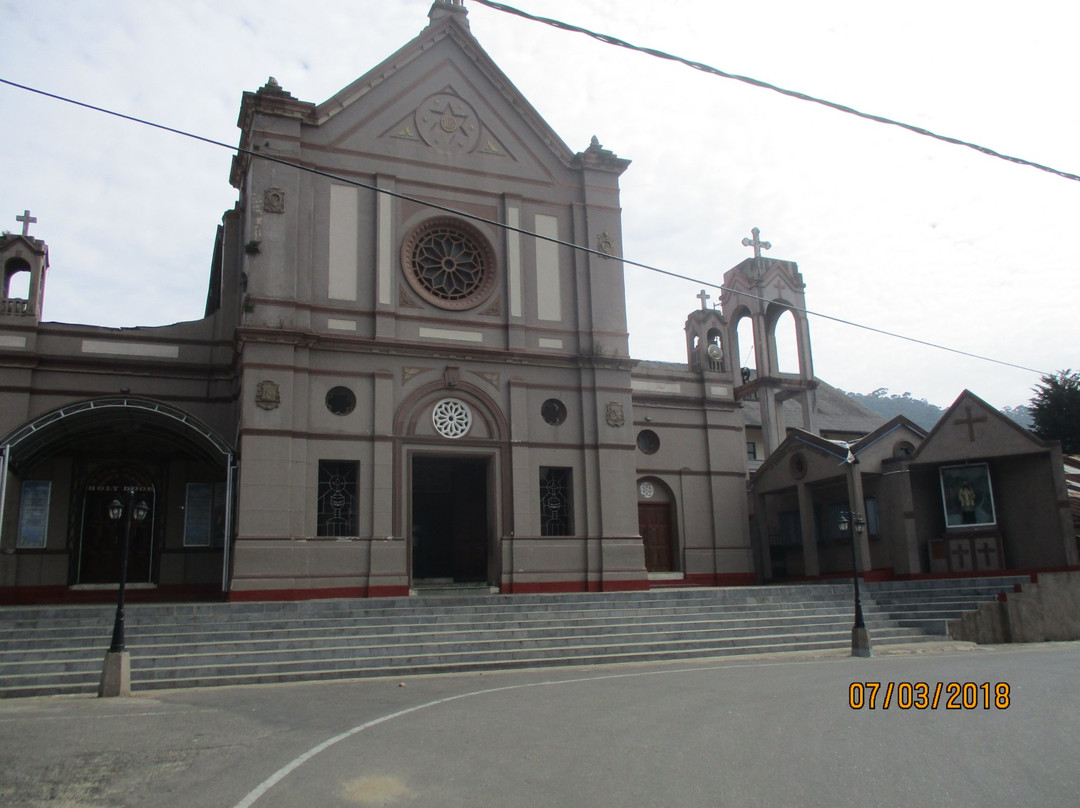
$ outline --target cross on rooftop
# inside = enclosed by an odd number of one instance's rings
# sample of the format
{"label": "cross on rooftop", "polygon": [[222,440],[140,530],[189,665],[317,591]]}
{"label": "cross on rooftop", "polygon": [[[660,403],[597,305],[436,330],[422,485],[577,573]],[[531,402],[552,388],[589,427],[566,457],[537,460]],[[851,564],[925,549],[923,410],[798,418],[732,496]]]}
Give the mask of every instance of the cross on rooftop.
{"label": "cross on rooftop", "polygon": [[759,228],[755,227],[751,231],[753,238],[743,238],[742,241],[743,246],[752,246],[754,250],[754,258],[761,258],[761,249],[771,249],[771,243],[766,241],[760,241],[760,232]]}
{"label": "cross on rooftop", "polygon": [[707,310],[707,305],[706,301],[712,298],[711,297],[703,288],[696,297],[701,300],[701,310]]}
{"label": "cross on rooftop", "polygon": [[22,231],[23,236],[29,236],[29,225],[38,221],[37,217],[32,217],[29,210],[25,209],[23,215],[15,217],[17,222],[21,222],[23,226]]}

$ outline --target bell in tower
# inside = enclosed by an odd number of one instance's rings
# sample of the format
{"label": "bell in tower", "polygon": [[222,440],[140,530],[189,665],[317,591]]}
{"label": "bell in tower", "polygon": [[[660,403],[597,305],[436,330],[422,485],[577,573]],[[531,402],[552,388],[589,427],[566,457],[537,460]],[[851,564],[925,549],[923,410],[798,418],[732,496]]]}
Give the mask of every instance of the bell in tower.
{"label": "bell in tower", "polygon": [[707,302],[711,298],[704,289],[697,296],[701,301],[701,308],[690,314],[685,325],[688,362],[690,368],[695,372],[715,374],[728,374],[730,362],[725,358],[724,337],[727,330],[727,323],[719,311],[709,308]]}

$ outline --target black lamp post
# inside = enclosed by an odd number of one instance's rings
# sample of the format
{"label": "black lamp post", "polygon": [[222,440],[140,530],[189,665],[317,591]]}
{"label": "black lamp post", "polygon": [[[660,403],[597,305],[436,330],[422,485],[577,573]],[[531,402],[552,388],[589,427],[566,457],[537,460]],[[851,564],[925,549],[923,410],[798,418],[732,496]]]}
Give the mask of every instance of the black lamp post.
{"label": "black lamp post", "polygon": [[872,655],[872,649],[869,632],[865,625],[861,601],[856,545],[858,538],[864,530],[866,523],[865,517],[860,513],[853,514],[849,511],[843,510],[840,515],[839,528],[843,533],[849,533],[851,540],[855,609],[854,624],[852,630],[852,656],[868,657]]}
{"label": "black lamp post", "polygon": [[117,607],[109,653],[123,652],[125,648],[125,632],[124,628],[125,608],[125,596],[132,521],[140,525],[150,511],[145,501],[134,502],[135,492],[132,487],[124,492],[124,503],[115,497],[108,507],[108,517],[115,523],[127,514],[124,520],[122,532],[121,567]]}

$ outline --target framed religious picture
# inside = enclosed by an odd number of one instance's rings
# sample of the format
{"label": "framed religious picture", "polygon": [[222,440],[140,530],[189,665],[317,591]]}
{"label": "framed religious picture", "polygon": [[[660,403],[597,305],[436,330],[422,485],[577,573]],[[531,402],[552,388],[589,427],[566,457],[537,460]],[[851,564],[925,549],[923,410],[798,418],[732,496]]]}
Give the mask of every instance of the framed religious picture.
{"label": "framed religious picture", "polygon": [[996,525],[996,516],[988,465],[984,463],[944,467],[939,470],[945,517],[946,528]]}

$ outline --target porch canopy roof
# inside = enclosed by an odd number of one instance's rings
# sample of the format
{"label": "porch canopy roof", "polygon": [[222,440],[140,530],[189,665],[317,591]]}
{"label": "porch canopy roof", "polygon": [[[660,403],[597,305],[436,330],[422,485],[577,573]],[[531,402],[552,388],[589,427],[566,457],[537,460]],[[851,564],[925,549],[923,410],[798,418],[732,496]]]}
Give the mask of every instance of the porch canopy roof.
{"label": "porch canopy roof", "polygon": [[149,399],[134,397],[109,397],[81,401],[63,406],[29,421],[0,439],[0,447],[4,447],[10,467],[18,473],[59,452],[89,440],[106,440],[111,436],[123,436],[180,447],[213,465],[225,465],[234,453],[233,448],[213,430],[193,416],[167,404]]}

